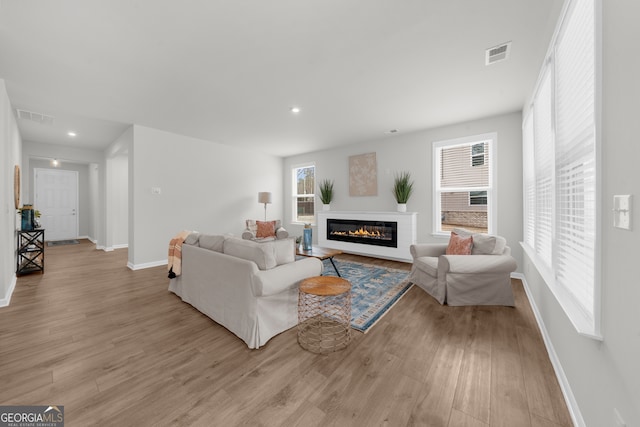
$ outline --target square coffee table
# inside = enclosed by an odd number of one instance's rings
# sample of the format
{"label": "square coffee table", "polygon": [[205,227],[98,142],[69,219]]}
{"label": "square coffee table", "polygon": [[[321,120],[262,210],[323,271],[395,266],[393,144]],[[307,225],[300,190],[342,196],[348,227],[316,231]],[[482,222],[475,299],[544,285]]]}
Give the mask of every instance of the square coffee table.
{"label": "square coffee table", "polygon": [[332,258],[336,255],[342,254],[342,251],[334,249],[318,247],[313,245],[311,250],[303,250],[301,246],[297,246],[296,249],[296,255],[308,257],[314,257],[322,261],[322,260],[329,259],[338,277],[342,277],[339,272]]}

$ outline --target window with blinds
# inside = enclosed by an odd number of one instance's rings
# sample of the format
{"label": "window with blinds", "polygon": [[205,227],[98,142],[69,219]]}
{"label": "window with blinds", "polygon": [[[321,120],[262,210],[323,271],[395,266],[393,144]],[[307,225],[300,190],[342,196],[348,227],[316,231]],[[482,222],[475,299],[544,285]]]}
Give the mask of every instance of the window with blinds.
{"label": "window with blinds", "polygon": [[523,122],[524,238],[525,247],[553,292],[578,331],[586,335],[599,337],[599,325],[596,246],[597,181],[596,168],[596,47],[595,0],[573,0],[569,4],[556,36],[552,42],[551,54],[542,70],[531,107]]}
{"label": "window with blinds", "polygon": [[315,165],[309,164],[292,168],[292,184],[293,206],[293,213],[292,217],[294,223],[315,223]]}
{"label": "window with blinds", "polygon": [[448,234],[453,228],[459,227],[479,232],[493,232],[494,211],[493,190],[493,147],[495,140],[495,134],[489,134],[454,140],[444,141],[434,143],[433,159],[434,163],[434,181],[435,185],[434,198],[434,233]]}

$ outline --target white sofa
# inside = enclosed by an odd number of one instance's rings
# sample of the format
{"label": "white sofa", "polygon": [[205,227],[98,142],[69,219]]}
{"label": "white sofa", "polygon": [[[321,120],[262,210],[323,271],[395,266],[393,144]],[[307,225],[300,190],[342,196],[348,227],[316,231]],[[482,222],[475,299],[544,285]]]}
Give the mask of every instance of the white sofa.
{"label": "white sofa", "polygon": [[287,239],[261,243],[226,236],[200,235],[194,233],[188,237],[182,247],[182,275],[170,280],[169,290],[239,337],[252,349],[261,347],[272,337],[296,325],[297,319],[298,284],[304,278],[321,275],[322,263],[317,259],[308,257],[295,262],[295,239]]}
{"label": "white sofa", "polygon": [[[446,255],[447,244],[417,244],[411,245],[410,249],[413,259],[413,264],[409,280],[420,287],[432,296],[441,304],[446,303],[451,306],[478,305],[495,305],[514,306],[515,302],[511,285],[510,273],[516,270],[517,264],[514,258],[510,255],[511,251],[503,237],[483,234],[474,234],[474,244],[471,255]],[[466,232],[457,230],[461,235]]]}

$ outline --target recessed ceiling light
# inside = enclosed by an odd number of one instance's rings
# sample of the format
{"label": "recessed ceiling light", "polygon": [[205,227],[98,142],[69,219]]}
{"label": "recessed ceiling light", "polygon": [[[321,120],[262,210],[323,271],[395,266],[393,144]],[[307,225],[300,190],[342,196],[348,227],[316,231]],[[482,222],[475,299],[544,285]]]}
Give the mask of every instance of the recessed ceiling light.
{"label": "recessed ceiling light", "polygon": [[69,135],[67,136],[74,137],[77,135],[74,131],[70,131],[67,134]]}
{"label": "recessed ceiling light", "polygon": [[300,113],[301,110],[300,107],[294,106],[290,108],[290,112],[294,114],[296,114]]}

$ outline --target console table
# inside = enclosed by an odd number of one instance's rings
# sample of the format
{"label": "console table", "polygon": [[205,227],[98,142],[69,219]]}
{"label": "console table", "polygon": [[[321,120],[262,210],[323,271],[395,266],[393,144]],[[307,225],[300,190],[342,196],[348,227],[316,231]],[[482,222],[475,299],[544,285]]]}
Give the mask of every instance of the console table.
{"label": "console table", "polygon": [[44,233],[45,229],[36,229],[34,230],[19,230],[17,236],[17,264],[16,273],[18,276],[35,272],[40,272],[44,273],[44,250],[45,246]]}

